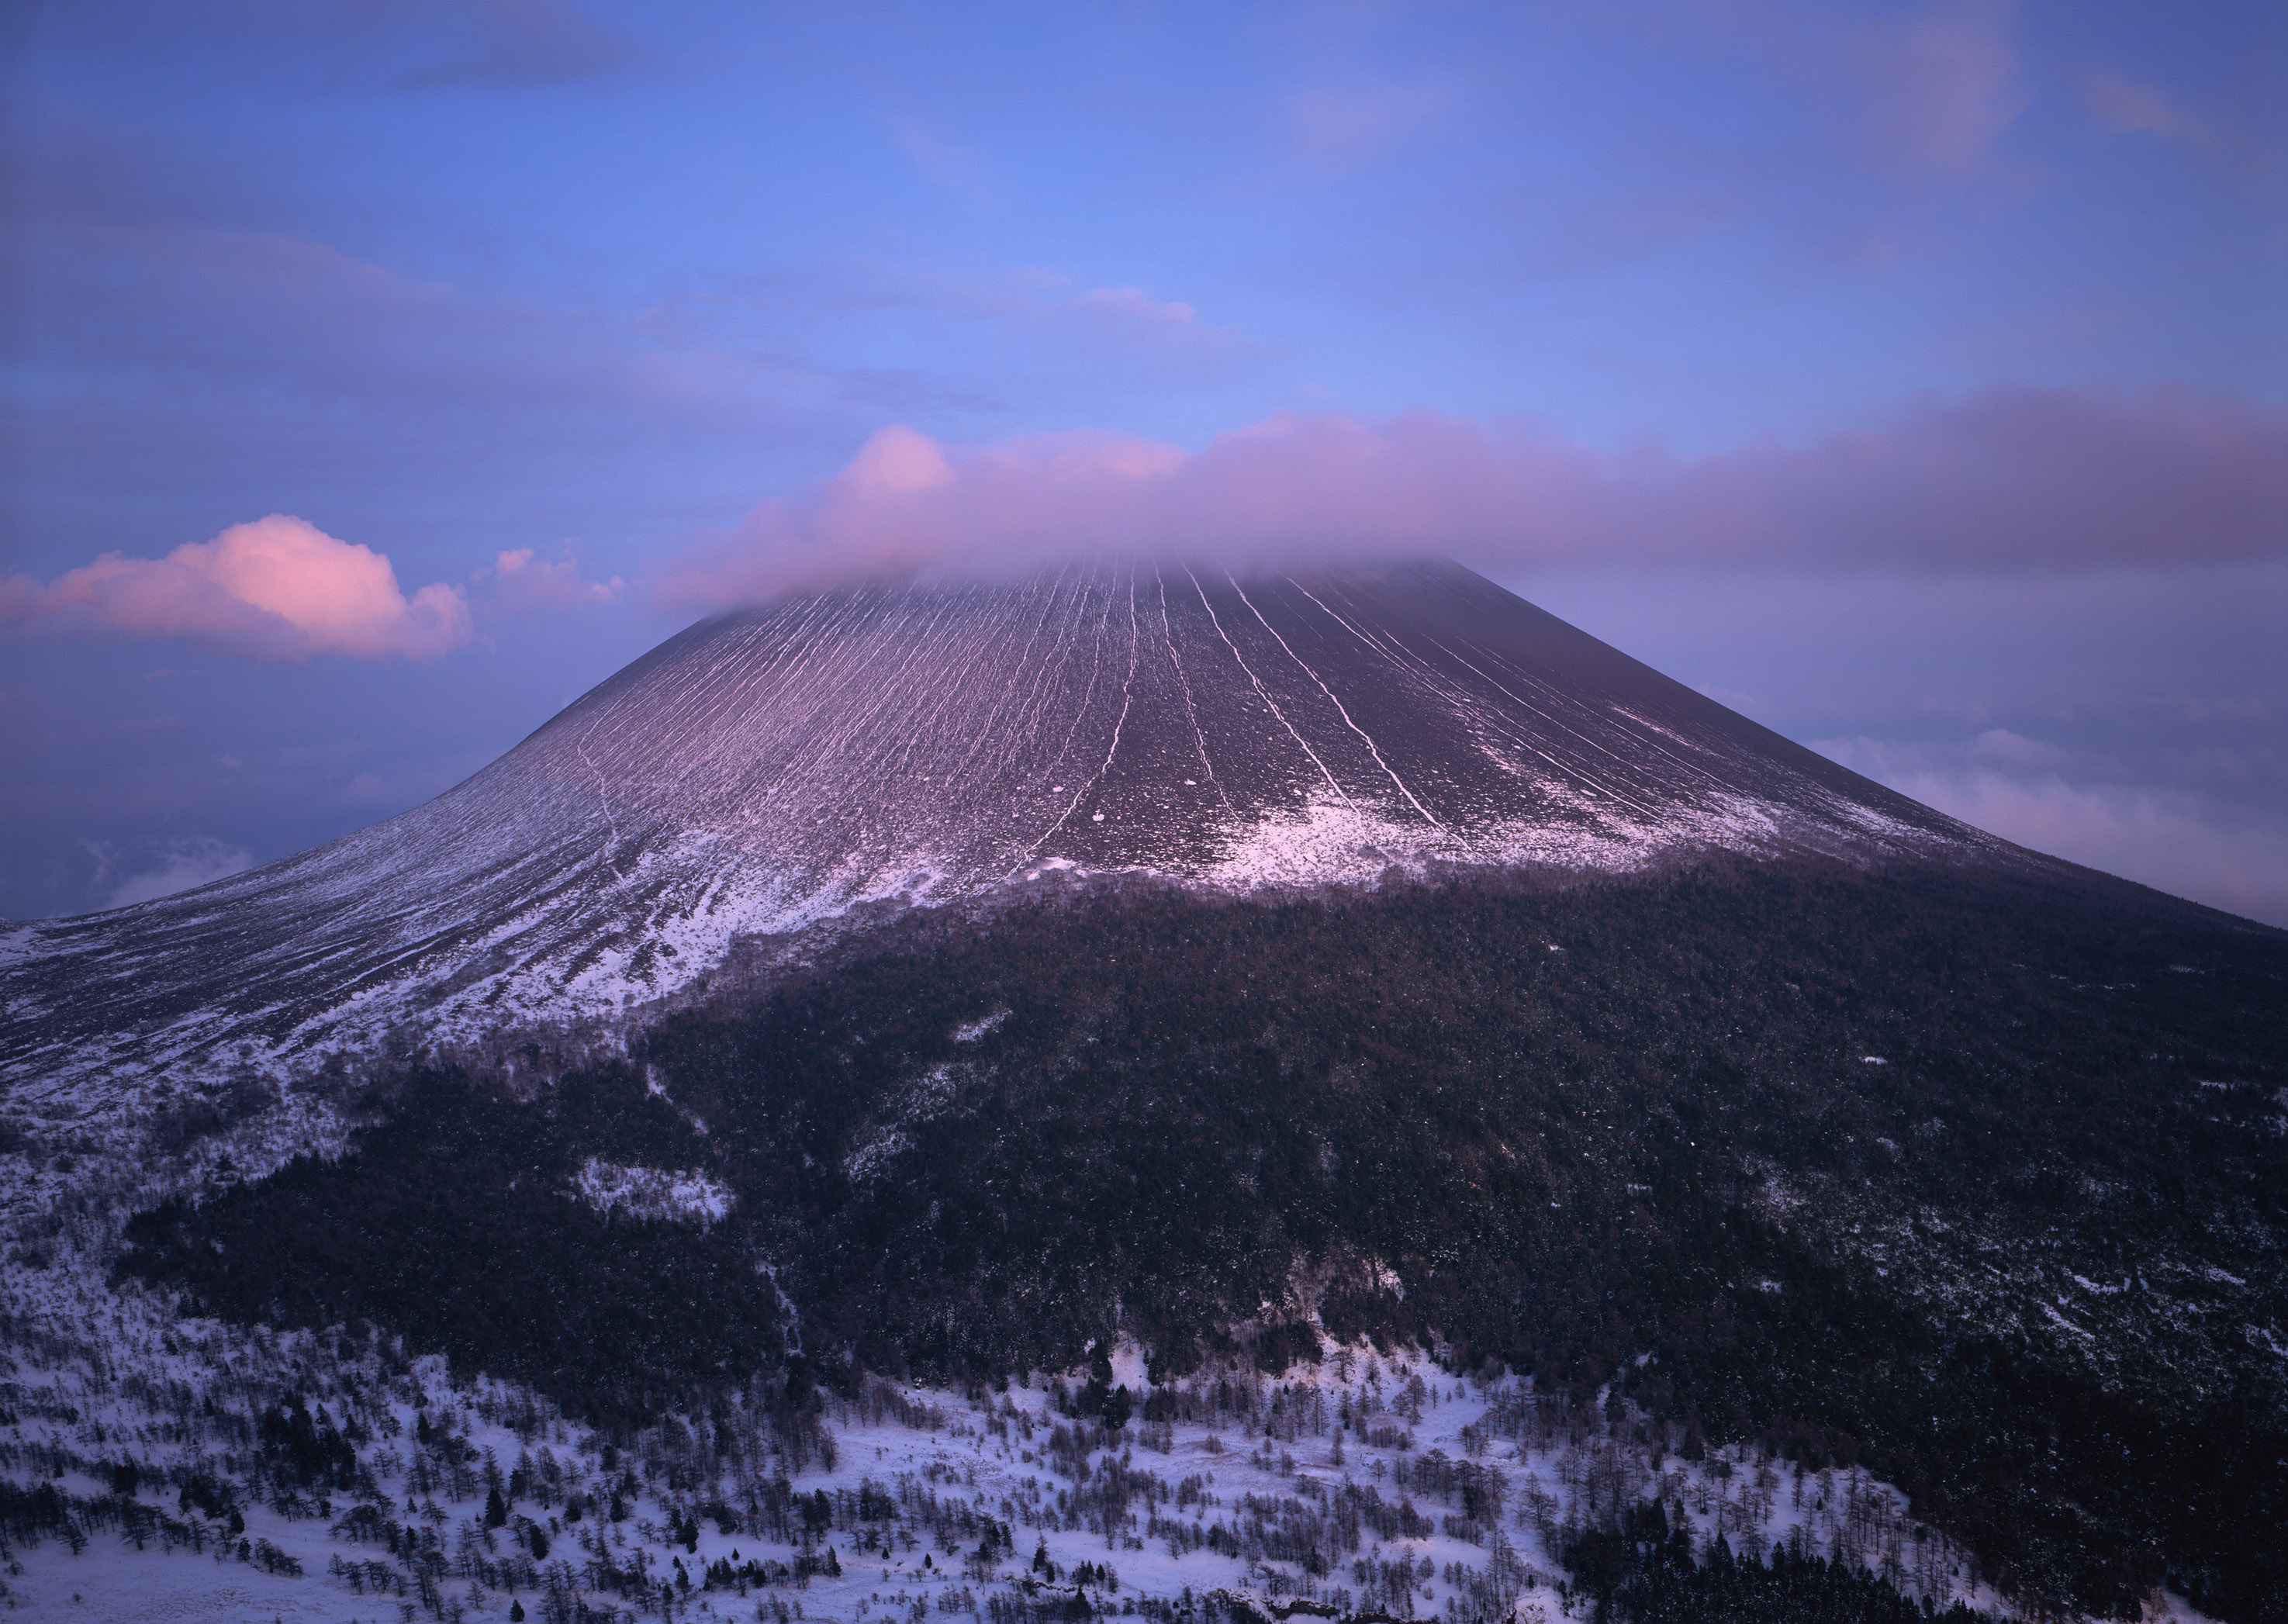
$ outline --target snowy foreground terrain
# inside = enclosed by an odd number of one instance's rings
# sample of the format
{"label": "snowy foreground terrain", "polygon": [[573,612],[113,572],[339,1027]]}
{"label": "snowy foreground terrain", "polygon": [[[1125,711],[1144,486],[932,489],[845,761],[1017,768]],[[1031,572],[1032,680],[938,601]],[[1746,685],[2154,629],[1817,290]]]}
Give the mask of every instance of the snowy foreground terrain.
{"label": "snowy foreground terrain", "polygon": [[[1126,1347],[1100,1383],[1087,1369],[1029,1373],[1004,1390],[925,1391],[867,1379],[840,1390],[782,1387],[786,1371],[663,1423],[597,1430],[524,1388],[450,1374],[362,1325],[289,1334],[178,1316],[169,1295],[110,1278],[128,1217],[166,1198],[260,1180],[301,1153],[341,1156],[349,1123],[319,1090],[297,1090],[192,1135],[119,1095],[62,1100],[0,1121],[0,1605],[27,1617],[109,1619],[723,1618],[1045,1620],[1107,1615],[1227,1621],[1285,1617],[1590,1618],[1575,1536],[1661,1514],[1704,1562],[1781,1545],[1880,1576],[1910,1595],[2013,1615],[1956,1545],[1911,1519],[1892,1485],[1728,1447],[1688,1460],[1680,1430],[1656,1427],[1625,1397],[1683,1367],[1612,1361],[1594,1401],[1358,1342],[1296,1363],[1263,1343],[1307,1312],[1307,1293],[1234,1332],[1226,1359],[1159,1383]],[[581,1140],[564,1153],[560,1193],[594,1209],[710,1234],[737,1219],[727,1186],[708,1174]],[[2161,1347],[2192,1364],[2204,1322],[2237,1329],[2237,1303],[2212,1296],[2071,1330],[2073,1344],[2123,1359]],[[1909,1231],[1867,1222],[1878,1273],[1958,1283],[1975,1270],[1891,1249]],[[1987,1236],[1963,1256],[1996,1277],[2061,1264],[2054,1232],[2002,1250]],[[1078,1419],[1082,1382],[1128,1393],[1124,1427]],[[1823,1044],[1887,1080],[1910,1072],[1903,1050],[1871,1067],[1856,1038]],[[2083,1265],[2078,1317],[2126,1297]],[[953,1042],[995,1040],[1012,1018],[959,1016]],[[424,1289],[441,1287],[457,1263],[453,1249],[415,1260]],[[2255,1094],[2197,1082],[2183,1089],[2203,1108]],[[2183,1464],[2232,1441],[2215,1429],[2189,1434]],[[1949,1324],[1995,1310],[1950,1295]],[[582,1287],[510,1248],[532,1278]],[[2140,1270],[2167,1281],[2168,1253],[2149,1249]],[[886,1042],[886,1077],[916,1073]],[[1567,964],[1593,962],[1586,937],[1574,935]],[[1944,1408],[1977,1398],[1956,1379]],[[1615,1118],[1644,1121],[1619,1096]]]}
{"label": "snowy foreground terrain", "polygon": [[147,1296],[101,1291],[52,1261],[48,1270],[10,1269],[10,1325],[46,1331],[8,1350],[0,1473],[70,1496],[67,1525],[6,1541],[5,1604],[41,1617],[385,1620],[417,1617],[836,1619],[1029,1616],[1083,1592],[1102,1613],[1197,1614],[1587,1617],[1553,1553],[1585,1524],[1631,1502],[1657,1500],[1703,1543],[1768,1550],[1774,1542],[1871,1566],[1911,1594],[2006,1612],[1944,1539],[1910,1520],[1897,1492],[1857,1472],[1809,1472],[1737,1447],[1686,1462],[1648,1441],[1638,1416],[1546,1401],[1516,1381],[1463,1381],[1418,1354],[1345,1348],[1279,1375],[1212,1367],[1156,1390],[1132,1351],[1114,1359],[1116,1382],[1160,1398],[1117,1433],[1060,1414],[1084,1374],[1038,1375],[1004,1392],[934,1392],[870,1380],[856,1397],[827,1400],[814,1433],[790,1438],[734,1406],[668,1421],[613,1446],[525,1392],[354,1338],[249,1332],[172,1318]]}
{"label": "snowy foreground terrain", "polygon": [[[1912,1520],[1898,1491],[1858,1471],[1813,1471],[1740,1446],[1684,1460],[1628,1404],[1574,1405],[1514,1378],[1458,1377],[1419,1351],[1334,1346],[1275,1375],[1235,1360],[1156,1385],[1133,1348],[1115,1352],[1110,1380],[1136,1403],[1124,1428],[1070,1416],[1089,1372],[1035,1373],[1005,1390],[934,1391],[867,1378],[855,1394],[823,1394],[792,1416],[735,1400],[608,1437],[515,1384],[463,1378],[369,1332],[282,1333],[179,1318],[157,1294],[105,1282],[100,1263],[115,1244],[116,1189],[75,1204],[10,1201],[12,1237],[0,1271],[0,1606],[39,1618],[383,1620],[434,1619],[968,1619],[1391,1617],[1563,1619],[1593,1614],[1557,1557],[1580,1532],[1656,1501],[1704,1554],[1787,1548],[1867,1567],[1912,1596],[2014,1615],[1946,1538]],[[241,1137],[240,1154],[259,1163],[266,1147]]]}

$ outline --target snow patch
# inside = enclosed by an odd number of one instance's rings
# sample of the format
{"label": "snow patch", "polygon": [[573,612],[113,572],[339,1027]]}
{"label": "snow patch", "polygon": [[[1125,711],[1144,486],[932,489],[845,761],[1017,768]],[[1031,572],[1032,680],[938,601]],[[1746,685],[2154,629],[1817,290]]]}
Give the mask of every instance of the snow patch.
{"label": "snow patch", "polygon": [[699,1170],[667,1169],[612,1162],[591,1156],[573,1179],[573,1190],[584,1202],[600,1213],[622,1212],[637,1218],[709,1225],[727,1216],[736,1200],[730,1189]]}
{"label": "snow patch", "polygon": [[844,1162],[845,1173],[854,1183],[863,1184],[881,1176],[896,1156],[913,1147],[911,1138],[901,1130],[891,1129],[878,1135],[859,1146]]}
{"label": "snow patch", "polygon": [[977,1042],[999,1028],[1010,1017],[1013,1012],[1008,1007],[1004,1006],[976,1020],[957,1026],[950,1034],[954,1042],[965,1043]]}

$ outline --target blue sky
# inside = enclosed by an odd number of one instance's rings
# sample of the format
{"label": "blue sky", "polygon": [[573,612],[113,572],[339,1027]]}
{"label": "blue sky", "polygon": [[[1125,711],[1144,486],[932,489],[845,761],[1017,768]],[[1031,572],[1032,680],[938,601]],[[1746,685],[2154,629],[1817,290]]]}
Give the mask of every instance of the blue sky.
{"label": "blue sky", "polygon": [[[218,2],[52,5],[11,12],[4,51],[5,465],[0,467],[1,915],[83,910],[339,835],[442,789],[723,593],[848,546],[824,519],[884,430],[1005,479],[954,480],[916,545],[987,545],[1008,495],[1045,490],[1079,433],[1196,490],[1152,511],[1219,535],[1229,488],[1289,503],[1310,459],[1245,463],[1267,432],[1343,449],[1468,487],[1450,503],[1382,503],[1389,544],[1450,549],[1618,646],[1861,767],[2022,840],[2288,923],[2288,523],[2276,469],[2288,410],[2288,20],[2261,4],[1879,4],[782,6]],[[244,583],[289,557],[309,592],[372,576],[357,549],[385,556],[396,583],[351,630]],[[1087,529],[1118,485],[1043,511]],[[282,513],[308,532],[234,531]]]}

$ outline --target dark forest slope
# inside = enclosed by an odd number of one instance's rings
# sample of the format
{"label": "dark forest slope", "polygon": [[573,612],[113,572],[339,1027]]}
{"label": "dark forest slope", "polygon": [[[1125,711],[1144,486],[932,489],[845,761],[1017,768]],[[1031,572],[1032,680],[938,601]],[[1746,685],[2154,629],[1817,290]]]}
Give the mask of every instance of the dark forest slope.
{"label": "dark forest slope", "polygon": [[[1162,894],[1065,900],[981,921],[931,920],[745,1006],[684,1015],[638,1042],[634,1058],[520,1101],[460,1074],[415,1073],[369,1096],[359,1151],[137,1221],[124,1266],[226,1316],[313,1325],[369,1317],[473,1366],[526,1376],[591,1414],[633,1416],[721,1382],[802,1386],[862,1367],[957,1376],[1069,1364],[1108,1329],[1141,1340],[1164,1373],[1236,1341],[1268,1365],[1311,1354],[1322,1332],[1431,1343],[1460,1366],[1498,1359],[1586,1395],[1617,1376],[1688,1453],[1704,1439],[1761,1436],[1804,1458],[1862,1460],[1904,1487],[2010,1588],[2124,1617],[2162,1579],[2228,1620],[2288,1616],[2277,1531],[2288,1512],[2287,1268],[2288,937],[2111,883],[1902,865],[1871,873],[1796,863],[1537,889],[1472,883],[1276,906]],[[591,1221],[566,1192],[589,1157],[704,1172],[736,1198],[714,1227]],[[622,1322],[692,1327],[600,1364],[579,1348]]]}

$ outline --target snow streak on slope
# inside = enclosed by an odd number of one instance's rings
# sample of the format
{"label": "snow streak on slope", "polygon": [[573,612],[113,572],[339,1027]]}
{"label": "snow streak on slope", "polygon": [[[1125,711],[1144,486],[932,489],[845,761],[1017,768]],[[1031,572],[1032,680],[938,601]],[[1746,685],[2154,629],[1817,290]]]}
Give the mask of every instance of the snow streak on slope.
{"label": "snow streak on slope", "polygon": [[866,903],[984,900],[1053,875],[1134,872],[1221,891],[1371,883],[1394,864],[1625,870],[1701,850],[1881,857],[2004,848],[1753,725],[1462,569],[1440,564],[1238,581],[1213,571],[1148,566],[1073,567],[1019,582],[870,586],[795,599],[695,625],[584,697],[501,759],[435,801],[361,834],[210,887],[107,915],[12,927],[0,939],[0,1064],[16,1082],[218,1058],[226,1044],[255,1059],[371,1042],[407,1022],[446,1038],[612,1017],[693,983],[742,936],[801,932]]}

